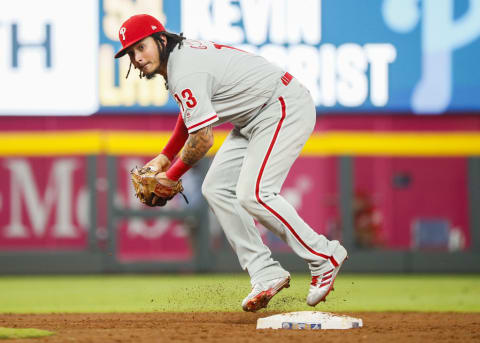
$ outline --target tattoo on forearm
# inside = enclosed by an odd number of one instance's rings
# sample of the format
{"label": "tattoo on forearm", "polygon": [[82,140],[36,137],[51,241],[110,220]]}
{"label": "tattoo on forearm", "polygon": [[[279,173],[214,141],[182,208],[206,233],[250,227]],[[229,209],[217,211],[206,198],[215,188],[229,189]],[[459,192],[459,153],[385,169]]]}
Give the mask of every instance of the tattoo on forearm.
{"label": "tattoo on forearm", "polygon": [[190,134],[186,142],[181,154],[181,158],[183,162],[189,165],[193,165],[202,158],[207,152],[210,148],[212,144],[212,129],[210,125],[194,133]]}

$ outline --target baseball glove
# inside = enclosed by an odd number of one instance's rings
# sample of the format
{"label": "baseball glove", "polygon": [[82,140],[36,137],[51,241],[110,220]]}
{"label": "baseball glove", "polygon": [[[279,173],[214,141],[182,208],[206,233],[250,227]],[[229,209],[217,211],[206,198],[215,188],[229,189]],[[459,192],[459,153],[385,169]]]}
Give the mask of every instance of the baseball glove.
{"label": "baseball glove", "polygon": [[188,201],[182,192],[183,188],[181,180],[176,181],[169,184],[160,182],[155,176],[161,172],[150,167],[140,169],[136,167],[130,171],[132,181],[135,191],[136,198],[139,198],[142,203],[152,207],[157,206],[165,206],[167,202],[173,198],[176,194],[181,193],[188,204]]}

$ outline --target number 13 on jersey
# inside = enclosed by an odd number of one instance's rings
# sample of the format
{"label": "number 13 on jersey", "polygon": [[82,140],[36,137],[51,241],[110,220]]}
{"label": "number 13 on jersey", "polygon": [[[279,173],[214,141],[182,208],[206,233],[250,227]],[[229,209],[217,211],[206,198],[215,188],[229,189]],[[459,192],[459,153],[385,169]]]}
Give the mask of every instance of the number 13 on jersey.
{"label": "number 13 on jersey", "polygon": [[[197,105],[197,101],[192,92],[189,88],[188,88],[181,90],[181,95],[184,100],[185,100],[185,105],[190,109],[196,106]],[[185,110],[183,105],[183,101],[182,101],[177,93],[175,93],[174,96],[176,100],[179,104],[181,106],[182,112]]]}

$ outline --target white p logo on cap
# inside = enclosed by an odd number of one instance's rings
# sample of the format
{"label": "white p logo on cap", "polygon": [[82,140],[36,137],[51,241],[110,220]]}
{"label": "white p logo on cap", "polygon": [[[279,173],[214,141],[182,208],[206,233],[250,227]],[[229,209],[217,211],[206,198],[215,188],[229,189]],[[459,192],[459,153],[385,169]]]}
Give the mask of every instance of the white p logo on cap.
{"label": "white p logo on cap", "polygon": [[120,34],[121,36],[122,34],[122,39],[125,40],[125,36],[126,28],[124,27],[122,27],[119,32]]}

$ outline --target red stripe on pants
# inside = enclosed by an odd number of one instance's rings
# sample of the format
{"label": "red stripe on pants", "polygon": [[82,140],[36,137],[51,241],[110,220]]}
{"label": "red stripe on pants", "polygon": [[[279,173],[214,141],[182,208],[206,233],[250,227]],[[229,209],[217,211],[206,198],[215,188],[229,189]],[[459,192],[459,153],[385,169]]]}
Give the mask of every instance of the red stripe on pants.
{"label": "red stripe on pants", "polygon": [[261,179],[267,162],[277,138],[282,125],[284,120],[286,116],[286,106],[283,97],[279,97],[278,100],[280,101],[282,109],[282,116],[277,126],[275,133],[268,149],[260,170],[259,174],[257,178],[255,193],[257,201],[264,207],[269,211],[283,223],[289,230],[293,235],[309,252],[313,254],[321,257],[325,259],[333,259],[333,258],[315,251],[304,242],[299,236],[290,224],[277,212],[270,207],[260,198],[259,193]]}

